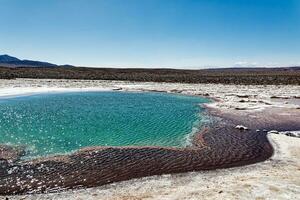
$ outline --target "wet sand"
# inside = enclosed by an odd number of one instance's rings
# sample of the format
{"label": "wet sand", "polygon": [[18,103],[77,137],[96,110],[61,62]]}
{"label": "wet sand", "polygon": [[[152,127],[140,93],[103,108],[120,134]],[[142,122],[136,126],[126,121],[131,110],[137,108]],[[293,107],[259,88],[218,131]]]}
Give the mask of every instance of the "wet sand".
{"label": "wet sand", "polygon": [[[110,148],[104,147],[85,149],[81,150],[74,154],[25,162],[14,163],[9,166],[9,170],[1,172],[0,190],[2,194],[6,194],[36,192],[50,192],[63,189],[98,186],[113,182],[154,175],[179,173],[193,171],[232,167],[250,164],[265,160],[272,156],[273,149],[267,138],[267,133],[262,131],[256,131],[256,129],[296,130],[300,130],[299,119],[299,109],[294,105],[290,105],[283,107],[276,104],[271,104],[272,108],[267,106],[263,103],[268,101],[257,100],[256,107],[260,107],[253,113],[253,107],[247,106],[251,112],[238,109],[224,109],[228,102],[222,103],[224,99],[213,96],[219,100],[216,103],[207,105],[209,108],[209,113],[216,121],[202,132],[195,135],[193,142],[193,146],[181,149],[171,148],[149,147],[128,147]],[[247,131],[241,131],[234,128],[238,124],[243,124],[251,129]],[[189,95],[196,91],[194,89],[189,94],[187,89],[181,88],[186,90]],[[237,98],[249,98],[249,95],[246,96]],[[150,90],[146,88],[139,86],[144,90]]]}

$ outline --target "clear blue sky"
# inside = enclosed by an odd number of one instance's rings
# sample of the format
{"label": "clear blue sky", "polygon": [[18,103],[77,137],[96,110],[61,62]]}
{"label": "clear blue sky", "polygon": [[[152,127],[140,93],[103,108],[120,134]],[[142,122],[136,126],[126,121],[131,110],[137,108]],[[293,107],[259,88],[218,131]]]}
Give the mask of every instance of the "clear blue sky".
{"label": "clear blue sky", "polygon": [[105,67],[160,67],[197,68],[211,66],[224,66],[289,65],[300,64],[300,0],[87,0],[0,0],[0,54],[6,53],[22,58],[47,61],[59,64],[71,64],[84,66]]}

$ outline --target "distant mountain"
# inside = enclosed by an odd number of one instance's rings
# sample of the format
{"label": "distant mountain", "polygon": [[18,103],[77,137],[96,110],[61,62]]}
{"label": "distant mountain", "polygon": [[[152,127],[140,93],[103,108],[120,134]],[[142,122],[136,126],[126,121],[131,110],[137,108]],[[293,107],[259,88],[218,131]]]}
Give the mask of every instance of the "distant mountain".
{"label": "distant mountain", "polygon": [[6,67],[74,67],[70,65],[63,65],[61,66],[54,64],[46,62],[39,61],[27,60],[21,60],[15,57],[8,55],[0,55],[0,65]]}
{"label": "distant mountain", "polygon": [[21,61],[18,59],[18,58],[7,55],[0,55],[0,63],[15,62]]}

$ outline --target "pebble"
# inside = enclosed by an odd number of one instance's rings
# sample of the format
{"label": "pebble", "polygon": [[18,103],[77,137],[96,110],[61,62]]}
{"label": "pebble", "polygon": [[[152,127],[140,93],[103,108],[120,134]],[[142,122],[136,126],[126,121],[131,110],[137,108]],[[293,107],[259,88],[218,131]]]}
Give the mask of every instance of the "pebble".
{"label": "pebble", "polygon": [[238,125],[234,128],[241,130],[249,130],[249,128],[245,126],[241,125]]}

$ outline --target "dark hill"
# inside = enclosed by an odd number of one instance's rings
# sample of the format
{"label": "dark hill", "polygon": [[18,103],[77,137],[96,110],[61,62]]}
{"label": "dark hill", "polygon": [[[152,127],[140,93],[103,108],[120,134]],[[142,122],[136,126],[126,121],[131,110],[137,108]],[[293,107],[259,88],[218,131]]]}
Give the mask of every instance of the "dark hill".
{"label": "dark hill", "polygon": [[[44,67],[48,68],[49,67],[58,67],[58,65],[47,62],[38,61],[28,60],[21,60],[15,57],[13,57],[9,55],[0,55],[0,62],[1,66],[13,68],[18,67]],[[69,64],[68,67],[71,67]]]}
{"label": "dark hill", "polygon": [[3,63],[16,62],[20,61],[18,58],[7,55],[0,55],[0,63]]}

